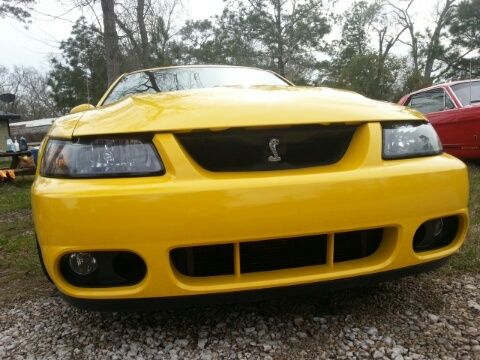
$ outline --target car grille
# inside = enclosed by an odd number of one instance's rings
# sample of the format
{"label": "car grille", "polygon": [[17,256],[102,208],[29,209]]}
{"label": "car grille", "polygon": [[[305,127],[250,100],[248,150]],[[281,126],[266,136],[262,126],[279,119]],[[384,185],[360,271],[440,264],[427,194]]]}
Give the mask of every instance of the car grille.
{"label": "car grille", "polygon": [[[208,245],[178,248],[174,249],[170,252],[171,262],[178,272],[184,275],[194,277],[204,277],[208,276],[241,274],[294,268],[327,264],[329,236],[325,235],[317,235],[291,238],[215,245]],[[333,262],[340,262],[364,258],[374,254],[379,247],[383,237],[383,228],[339,233],[334,234],[332,239],[333,255]]]}
{"label": "car grille", "polygon": [[203,168],[214,172],[259,171],[293,169],[332,164],[338,162],[344,155],[348,148],[356,128],[354,125],[306,125],[302,126],[285,127],[262,129],[231,129],[220,131],[202,131],[177,134],[177,138],[192,158]]}

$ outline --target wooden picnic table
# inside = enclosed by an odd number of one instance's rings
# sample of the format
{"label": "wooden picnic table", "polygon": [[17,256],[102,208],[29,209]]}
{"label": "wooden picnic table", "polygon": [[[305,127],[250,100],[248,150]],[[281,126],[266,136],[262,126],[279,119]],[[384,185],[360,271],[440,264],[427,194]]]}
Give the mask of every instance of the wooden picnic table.
{"label": "wooden picnic table", "polygon": [[9,157],[11,158],[10,166],[6,169],[11,169],[15,171],[16,174],[28,175],[32,175],[35,174],[35,167],[27,168],[22,168],[18,169],[18,166],[20,162],[20,157],[23,156],[31,156],[32,154],[30,150],[26,150],[28,151],[10,152],[0,152],[0,158]]}

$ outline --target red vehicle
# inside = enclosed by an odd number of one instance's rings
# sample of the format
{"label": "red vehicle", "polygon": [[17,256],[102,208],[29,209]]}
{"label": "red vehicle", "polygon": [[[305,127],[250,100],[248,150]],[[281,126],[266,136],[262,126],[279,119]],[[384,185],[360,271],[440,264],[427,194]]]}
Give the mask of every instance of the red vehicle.
{"label": "red vehicle", "polygon": [[425,114],[428,119],[437,131],[446,152],[460,158],[480,158],[480,80],[468,80],[466,81],[459,81],[436,85],[415,92],[405,96],[400,99],[399,104],[411,107]]}

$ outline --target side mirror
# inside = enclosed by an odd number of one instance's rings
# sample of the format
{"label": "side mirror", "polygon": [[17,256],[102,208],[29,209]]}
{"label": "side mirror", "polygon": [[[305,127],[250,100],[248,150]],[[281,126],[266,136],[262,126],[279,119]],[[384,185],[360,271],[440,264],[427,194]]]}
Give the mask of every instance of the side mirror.
{"label": "side mirror", "polygon": [[93,105],[89,104],[82,104],[74,107],[70,110],[70,114],[72,114],[89,110],[96,108]]}

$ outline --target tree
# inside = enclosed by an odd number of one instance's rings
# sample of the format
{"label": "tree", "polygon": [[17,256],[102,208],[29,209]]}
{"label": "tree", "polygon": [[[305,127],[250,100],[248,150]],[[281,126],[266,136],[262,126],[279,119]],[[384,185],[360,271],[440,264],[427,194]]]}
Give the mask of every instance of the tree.
{"label": "tree", "polygon": [[[404,60],[393,56],[388,57],[380,68],[378,62],[379,61],[378,54],[366,51],[363,54],[354,56],[348,64],[340,69],[334,82],[329,84],[333,86],[355,91],[368,97],[384,100],[396,101],[402,85],[398,80],[403,78],[405,65]],[[381,84],[377,79],[381,78]]]}
{"label": "tree", "polygon": [[327,79],[325,83],[332,86],[353,90],[373,98],[389,100],[394,100],[399,90],[400,85],[398,79],[402,78],[406,63],[400,58],[390,53],[406,29],[405,26],[396,26],[388,16],[388,11],[382,2],[369,3],[365,1],[357,1],[342,15],[342,35],[340,40],[336,41],[332,47],[331,54],[332,58]]}
{"label": "tree", "polygon": [[459,3],[448,24],[450,34],[454,39],[454,43],[465,49],[480,49],[480,0],[465,0]]}
{"label": "tree", "polygon": [[[247,7],[238,9],[244,13],[246,23],[250,28],[255,40],[258,40],[258,48],[262,56],[270,62],[268,67],[284,76],[289,75],[291,78],[293,74],[288,71],[289,66],[295,63],[309,63],[313,58],[313,54],[324,50],[325,46],[322,40],[325,35],[330,32],[330,28],[322,0],[289,1],[285,0],[256,0],[249,1]],[[232,2],[228,7],[233,7]]]}
{"label": "tree", "polygon": [[15,67],[10,71],[4,67],[0,67],[0,93],[8,92],[14,94],[16,97],[15,101],[10,105],[8,110],[20,114],[23,120],[38,119],[40,118],[51,117],[56,114],[51,96],[51,90],[48,85],[48,79],[46,75],[41,73],[34,68],[21,66],[23,67]]}
{"label": "tree", "polygon": [[[445,60],[449,57],[447,48],[443,45],[446,40],[445,29],[454,16],[455,7],[454,5],[456,0],[443,0],[437,5],[433,29],[427,28],[424,34],[419,33],[415,28],[415,21],[410,13],[411,7],[415,0],[402,0],[399,4],[389,1],[389,4],[393,9],[399,23],[407,28],[410,36],[410,41],[408,44],[411,48],[411,53],[413,61],[413,66],[412,79],[421,84],[430,84],[435,80],[442,77],[444,73]],[[402,2],[407,5],[401,6]]]}
{"label": "tree", "polygon": [[126,49],[125,53],[129,55],[125,58],[128,68],[130,63],[137,65],[140,63],[143,67],[149,67],[157,65],[169,65],[173,60],[169,52],[170,48],[174,43],[173,39],[177,34],[175,20],[178,16],[178,12],[182,7],[181,0],[165,0],[161,1],[147,0],[130,0],[117,3],[116,22],[125,40],[122,45]]}
{"label": "tree", "polygon": [[371,53],[369,29],[370,31],[370,25],[374,20],[377,10],[376,3],[370,4],[365,1],[358,1],[353,4],[343,15],[338,18],[342,24],[341,39],[333,41],[329,49],[329,54],[331,58],[329,73],[330,79],[338,79],[343,69],[356,57]]}
{"label": "tree", "polygon": [[310,80],[317,64],[316,55],[325,50],[324,36],[331,30],[322,0],[243,0],[241,1],[228,1],[222,14],[211,20],[188,22],[181,32],[184,47],[185,57],[194,61],[222,63],[238,65],[256,66],[273,70],[281,75],[286,76],[298,83],[304,83]]}
{"label": "tree", "polygon": [[344,61],[355,55],[363,55],[370,45],[369,32],[369,27],[374,21],[378,11],[378,3],[369,4],[365,1],[357,1],[343,15],[342,35],[338,45],[342,49],[341,54]]}
{"label": "tree", "polygon": [[449,64],[445,76],[463,78],[476,77],[480,76],[480,0],[465,0],[460,2],[448,24],[448,29],[452,44],[455,45],[452,50],[449,57],[444,60]]}
{"label": "tree", "polygon": [[118,35],[116,29],[116,18],[114,6],[114,0],[101,0],[101,4],[103,16],[103,27],[104,25],[103,39],[105,51],[108,85],[112,84],[118,77],[121,73],[120,68],[120,51],[118,41]]}
{"label": "tree", "polygon": [[101,32],[96,27],[87,24],[84,18],[80,18],[72,28],[71,37],[61,43],[60,47],[61,53],[60,57],[51,59],[52,69],[49,75],[49,83],[52,88],[54,101],[58,110],[62,112],[67,112],[72,107],[81,103],[90,103],[99,99],[107,87],[108,79],[105,64],[106,59]]}
{"label": "tree", "polygon": [[26,22],[30,16],[30,11],[32,7],[36,0],[17,0],[13,1],[9,0],[0,0],[0,18],[5,17],[11,17],[22,22]]}
{"label": "tree", "polygon": [[181,37],[181,41],[176,45],[177,51],[180,62],[188,64],[222,63],[227,64],[229,63],[225,57],[224,46],[225,44],[219,41],[218,30],[213,22],[207,18],[203,20],[195,20],[197,21],[188,20],[182,28],[180,32]]}

